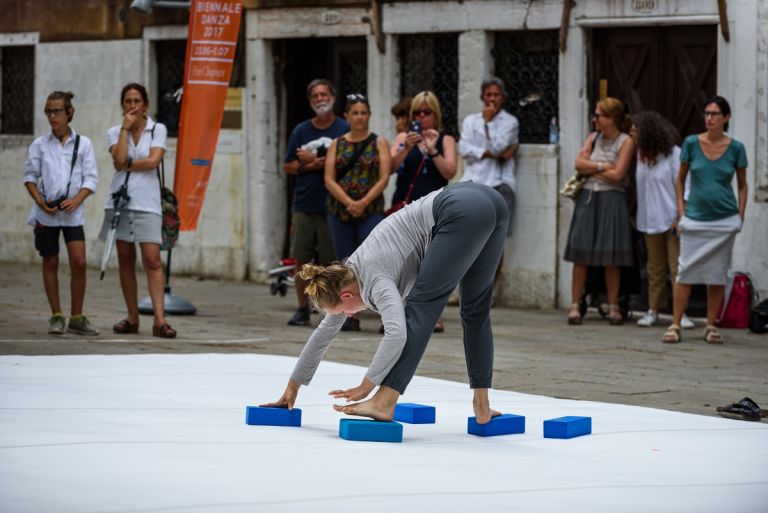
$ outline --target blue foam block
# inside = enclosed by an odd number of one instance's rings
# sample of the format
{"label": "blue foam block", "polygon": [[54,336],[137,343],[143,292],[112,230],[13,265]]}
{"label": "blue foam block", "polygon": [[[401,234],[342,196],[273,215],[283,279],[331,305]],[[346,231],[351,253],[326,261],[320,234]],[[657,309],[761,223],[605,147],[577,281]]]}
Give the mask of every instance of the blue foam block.
{"label": "blue foam block", "polygon": [[591,434],[591,417],[568,416],[560,418],[545,420],[543,428],[545,438],[568,439],[580,436]]}
{"label": "blue foam block", "polygon": [[512,434],[525,433],[525,417],[511,414],[504,414],[493,418],[486,424],[478,424],[475,417],[468,417],[468,433],[479,436],[485,437]]}
{"label": "blue foam block", "polygon": [[414,424],[426,424],[435,423],[436,412],[435,407],[413,403],[397,403],[395,408],[394,419],[396,421]]}
{"label": "blue foam block", "polygon": [[393,442],[398,443],[402,442],[402,433],[403,429],[402,425],[396,422],[386,422],[371,420],[341,419],[339,426],[339,436],[347,440],[361,441]]}
{"label": "blue foam block", "polygon": [[289,410],[286,408],[246,406],[246,424],[251,425],[287,426],[296,427],[301,427],[301,409],[296,408]]}

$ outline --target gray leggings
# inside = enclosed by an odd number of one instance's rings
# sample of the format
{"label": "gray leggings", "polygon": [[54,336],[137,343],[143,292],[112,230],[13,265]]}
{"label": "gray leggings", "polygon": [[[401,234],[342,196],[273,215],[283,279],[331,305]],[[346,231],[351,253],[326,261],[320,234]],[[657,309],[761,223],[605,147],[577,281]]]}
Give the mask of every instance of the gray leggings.
{"label": "gray leggings", "polygon": [[460,308],[470,388],[490,388],[492,380],[493,352],[493,337],[490,319],[494,275],[504,249],[509,219],[509,209],[501,195],[492,188],[469,181],[447,186],[434,200],[433,209],[435,220],[432,240],[428,246],[413,287],[408,295],[405,311],[407,326],[407,340],[401,356],[382,384],[403,393],[413,376],[426,348],[434,327],[456,285],[460,285]]}

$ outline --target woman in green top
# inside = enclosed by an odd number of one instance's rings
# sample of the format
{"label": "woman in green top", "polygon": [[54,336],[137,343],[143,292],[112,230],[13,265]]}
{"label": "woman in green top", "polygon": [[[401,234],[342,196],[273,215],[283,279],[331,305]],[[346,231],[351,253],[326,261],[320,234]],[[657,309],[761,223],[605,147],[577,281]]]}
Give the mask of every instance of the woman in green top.
{"label": "woman in green top", "polygon": [[[343,260],[350,256],[374,228],[384,217],[384,202],[383,191],[386,187],[390,174],[390,153],[387,140],[369,131],[370,109],[367,99],[361,94],[348,95],[344,115],[350,127],[350,131],[332,142],[327,155],[335,157],[326,159],[324,183],[329,192],[326,202],[327,217],[337,260]],[[360,324],[356,316],[351,316],[341,329],[347,331],[360,331]]]}
{"label": "woman in green top", "polygon": [[[746,208],[748,189],[746,178],[747,157],[744,144],[726,135],[731,114],[730,106],[724,98],[716,96],[706,103],[704,116],[707,132],[687,137],[682,145],[680,170],[677,177],[676,188],[679,221],[675,227],[681,236],[679,269],[674,289],[673,321],[662,338],[662,342],[675,343],[681,341],[680,324],[682,315],[688,305],[692,284],[703,283],[707,285],[707,324],[703,336],[708,343],[722,343],[723,339],[714,325],[716,316],[722,301],[736,233],[741,230]],[[691,177],[688,204],[683,199],[684,185],[689,172]],[[733,191],[732,182],[734,173],[737,177],[738,191],[738,203]]]}

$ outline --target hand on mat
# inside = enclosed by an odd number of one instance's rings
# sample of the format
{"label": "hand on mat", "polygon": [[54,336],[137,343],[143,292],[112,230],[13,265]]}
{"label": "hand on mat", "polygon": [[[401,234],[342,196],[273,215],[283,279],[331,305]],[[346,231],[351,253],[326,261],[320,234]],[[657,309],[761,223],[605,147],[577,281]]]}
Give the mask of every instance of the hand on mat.
{"label": "hand on mat", "polygon": [[259,404],[263,407],[273,407],[286,408],[290,410],[292,409],[296,400],[299,388],[301,384],[293,380],[290,380],[283,394],[277,401],[271,403]]}
{"label": "hand on mat", "polygon": [[364,378],[362,383],[358,386],[347,390],[334,390],[328,393],[335,398],[345,398],[347,402],[358,401],[366,398],[375,387],[375,384],[366,378]]}

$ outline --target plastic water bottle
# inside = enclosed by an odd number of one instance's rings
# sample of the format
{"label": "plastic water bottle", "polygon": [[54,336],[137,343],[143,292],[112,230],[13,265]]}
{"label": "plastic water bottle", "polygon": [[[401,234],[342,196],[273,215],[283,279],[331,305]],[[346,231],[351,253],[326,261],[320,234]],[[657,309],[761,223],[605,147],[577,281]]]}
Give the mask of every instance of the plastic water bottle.
{"label": "plastic water bottle", "polygon": [[549,127],[549,144],[557,144],[559,141],[559,132],[558,128],[557,117],[552,116]]}

